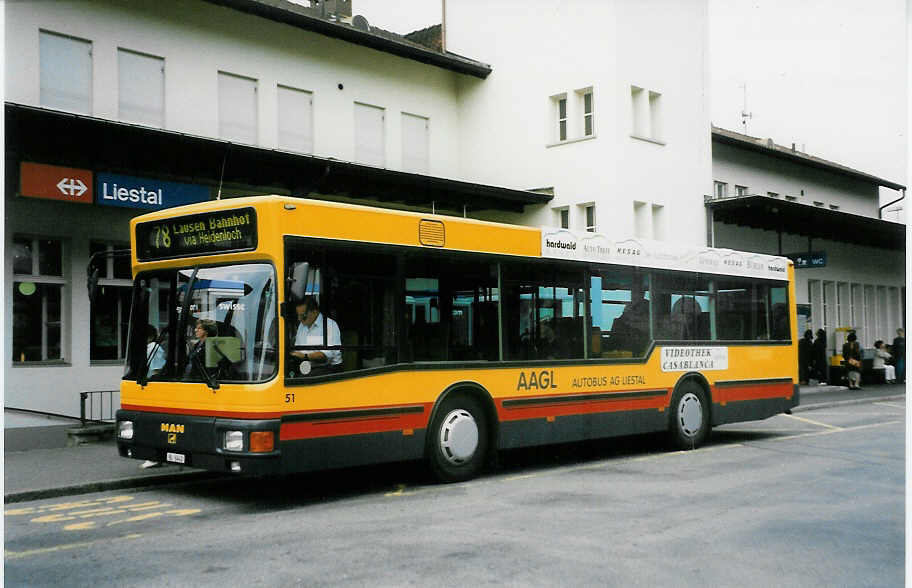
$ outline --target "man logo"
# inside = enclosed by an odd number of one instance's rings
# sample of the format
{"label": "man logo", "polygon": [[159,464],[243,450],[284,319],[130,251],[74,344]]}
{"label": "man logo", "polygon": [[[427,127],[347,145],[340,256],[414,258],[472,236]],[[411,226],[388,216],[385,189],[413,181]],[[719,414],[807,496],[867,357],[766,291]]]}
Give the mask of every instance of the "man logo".
{"label": "man logo", "polygon": [[169,433],[168,436],[167,440],[168,444],[172,444],[173,445],[177,443],[177,434],[175,433]]}

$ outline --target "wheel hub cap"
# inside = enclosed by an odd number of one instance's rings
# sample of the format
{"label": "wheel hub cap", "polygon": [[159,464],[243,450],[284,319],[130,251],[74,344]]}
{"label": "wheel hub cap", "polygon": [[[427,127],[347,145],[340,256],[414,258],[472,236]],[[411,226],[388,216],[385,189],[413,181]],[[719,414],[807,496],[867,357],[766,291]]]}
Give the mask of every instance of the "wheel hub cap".
{"label": "wheel hub cap", "polygon": [[678,409],[678,415],[682,433],[689,437],[693,437],[698,434],[702,426],[703,415],[701,402],[698,396],[692,393],[687,393],[681,399]]}
{"label": "wheel hub cap", "polygon": [[444,419],[439,438],[440,447],[445,458],[454,465],[460,465],[473,456],[478,446],[479,432],[477,424],[472,416],[468,411],[460,409],[449,412]]}

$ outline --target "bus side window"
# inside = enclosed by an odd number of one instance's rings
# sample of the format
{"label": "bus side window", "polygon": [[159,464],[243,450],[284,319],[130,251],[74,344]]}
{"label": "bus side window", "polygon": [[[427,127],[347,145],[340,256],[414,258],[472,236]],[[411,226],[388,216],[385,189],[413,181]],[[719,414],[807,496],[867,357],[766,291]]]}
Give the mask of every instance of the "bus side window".
{"label": "bus side window", "polygon": [[452,361],[497,360],[499,356],[498,346],[497,311],[498,295],[496,267],[487,262],[477,262],[467,259],[416,257],[406,259],[405,276],[405,326],[403,348],[408,361]]}
{"label": "bus side window", "polygon": [[590,346],[590,357],[622,358],[629,357],[641,357],[645,352],[650,342],[649,275],[619,268],[613,271],[607,271],[592,277],[590,294],[591,306],[592,342]]}
{"label": "bus side window", "polygon": [[584,326],[584,308],[585,294],[582,273],[574,271],[557,274],[551,265],[515,264],[504,264],[504,276],[505,290],[503,298],[505,357],[514,360],[537,359],[583,359],[583,342],[589,330]]}

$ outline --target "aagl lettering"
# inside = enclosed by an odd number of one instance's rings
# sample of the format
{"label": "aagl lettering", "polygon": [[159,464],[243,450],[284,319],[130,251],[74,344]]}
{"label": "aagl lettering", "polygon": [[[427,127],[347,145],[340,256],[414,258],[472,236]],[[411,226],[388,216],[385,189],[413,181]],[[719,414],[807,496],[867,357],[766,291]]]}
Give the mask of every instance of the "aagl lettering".
{"label": "aagl lettering", "polygon": [[520,372],[516,390],[540,390],[557,388],[556,379],[554,370],[542,370],[538,371]]}

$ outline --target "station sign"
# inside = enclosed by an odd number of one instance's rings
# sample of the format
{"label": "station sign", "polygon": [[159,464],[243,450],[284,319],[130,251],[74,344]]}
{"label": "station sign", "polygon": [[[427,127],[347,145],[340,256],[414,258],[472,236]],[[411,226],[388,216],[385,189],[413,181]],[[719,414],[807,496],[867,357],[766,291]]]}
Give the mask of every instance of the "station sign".
{"label": "station sign", "polygon": [[784,255],[793,261],[797,269],[806,268],[815,268],[826,267],[827,263],[827,256],[826,251],[811,251],[813,252],[792,253]]}
{"label": "station sign", "polygon": [[148,210],[159,210],[209,200],[210,190],[207,186],[164,181],[124,175],[98,173],[96,176],[95,203],[102,205]]}
{"label": "station sign", "polygon": [[89,170],[29,162],[20,162],[20,194],[27,197],[62,201],[85,204],[93,204],[93,172]]}

